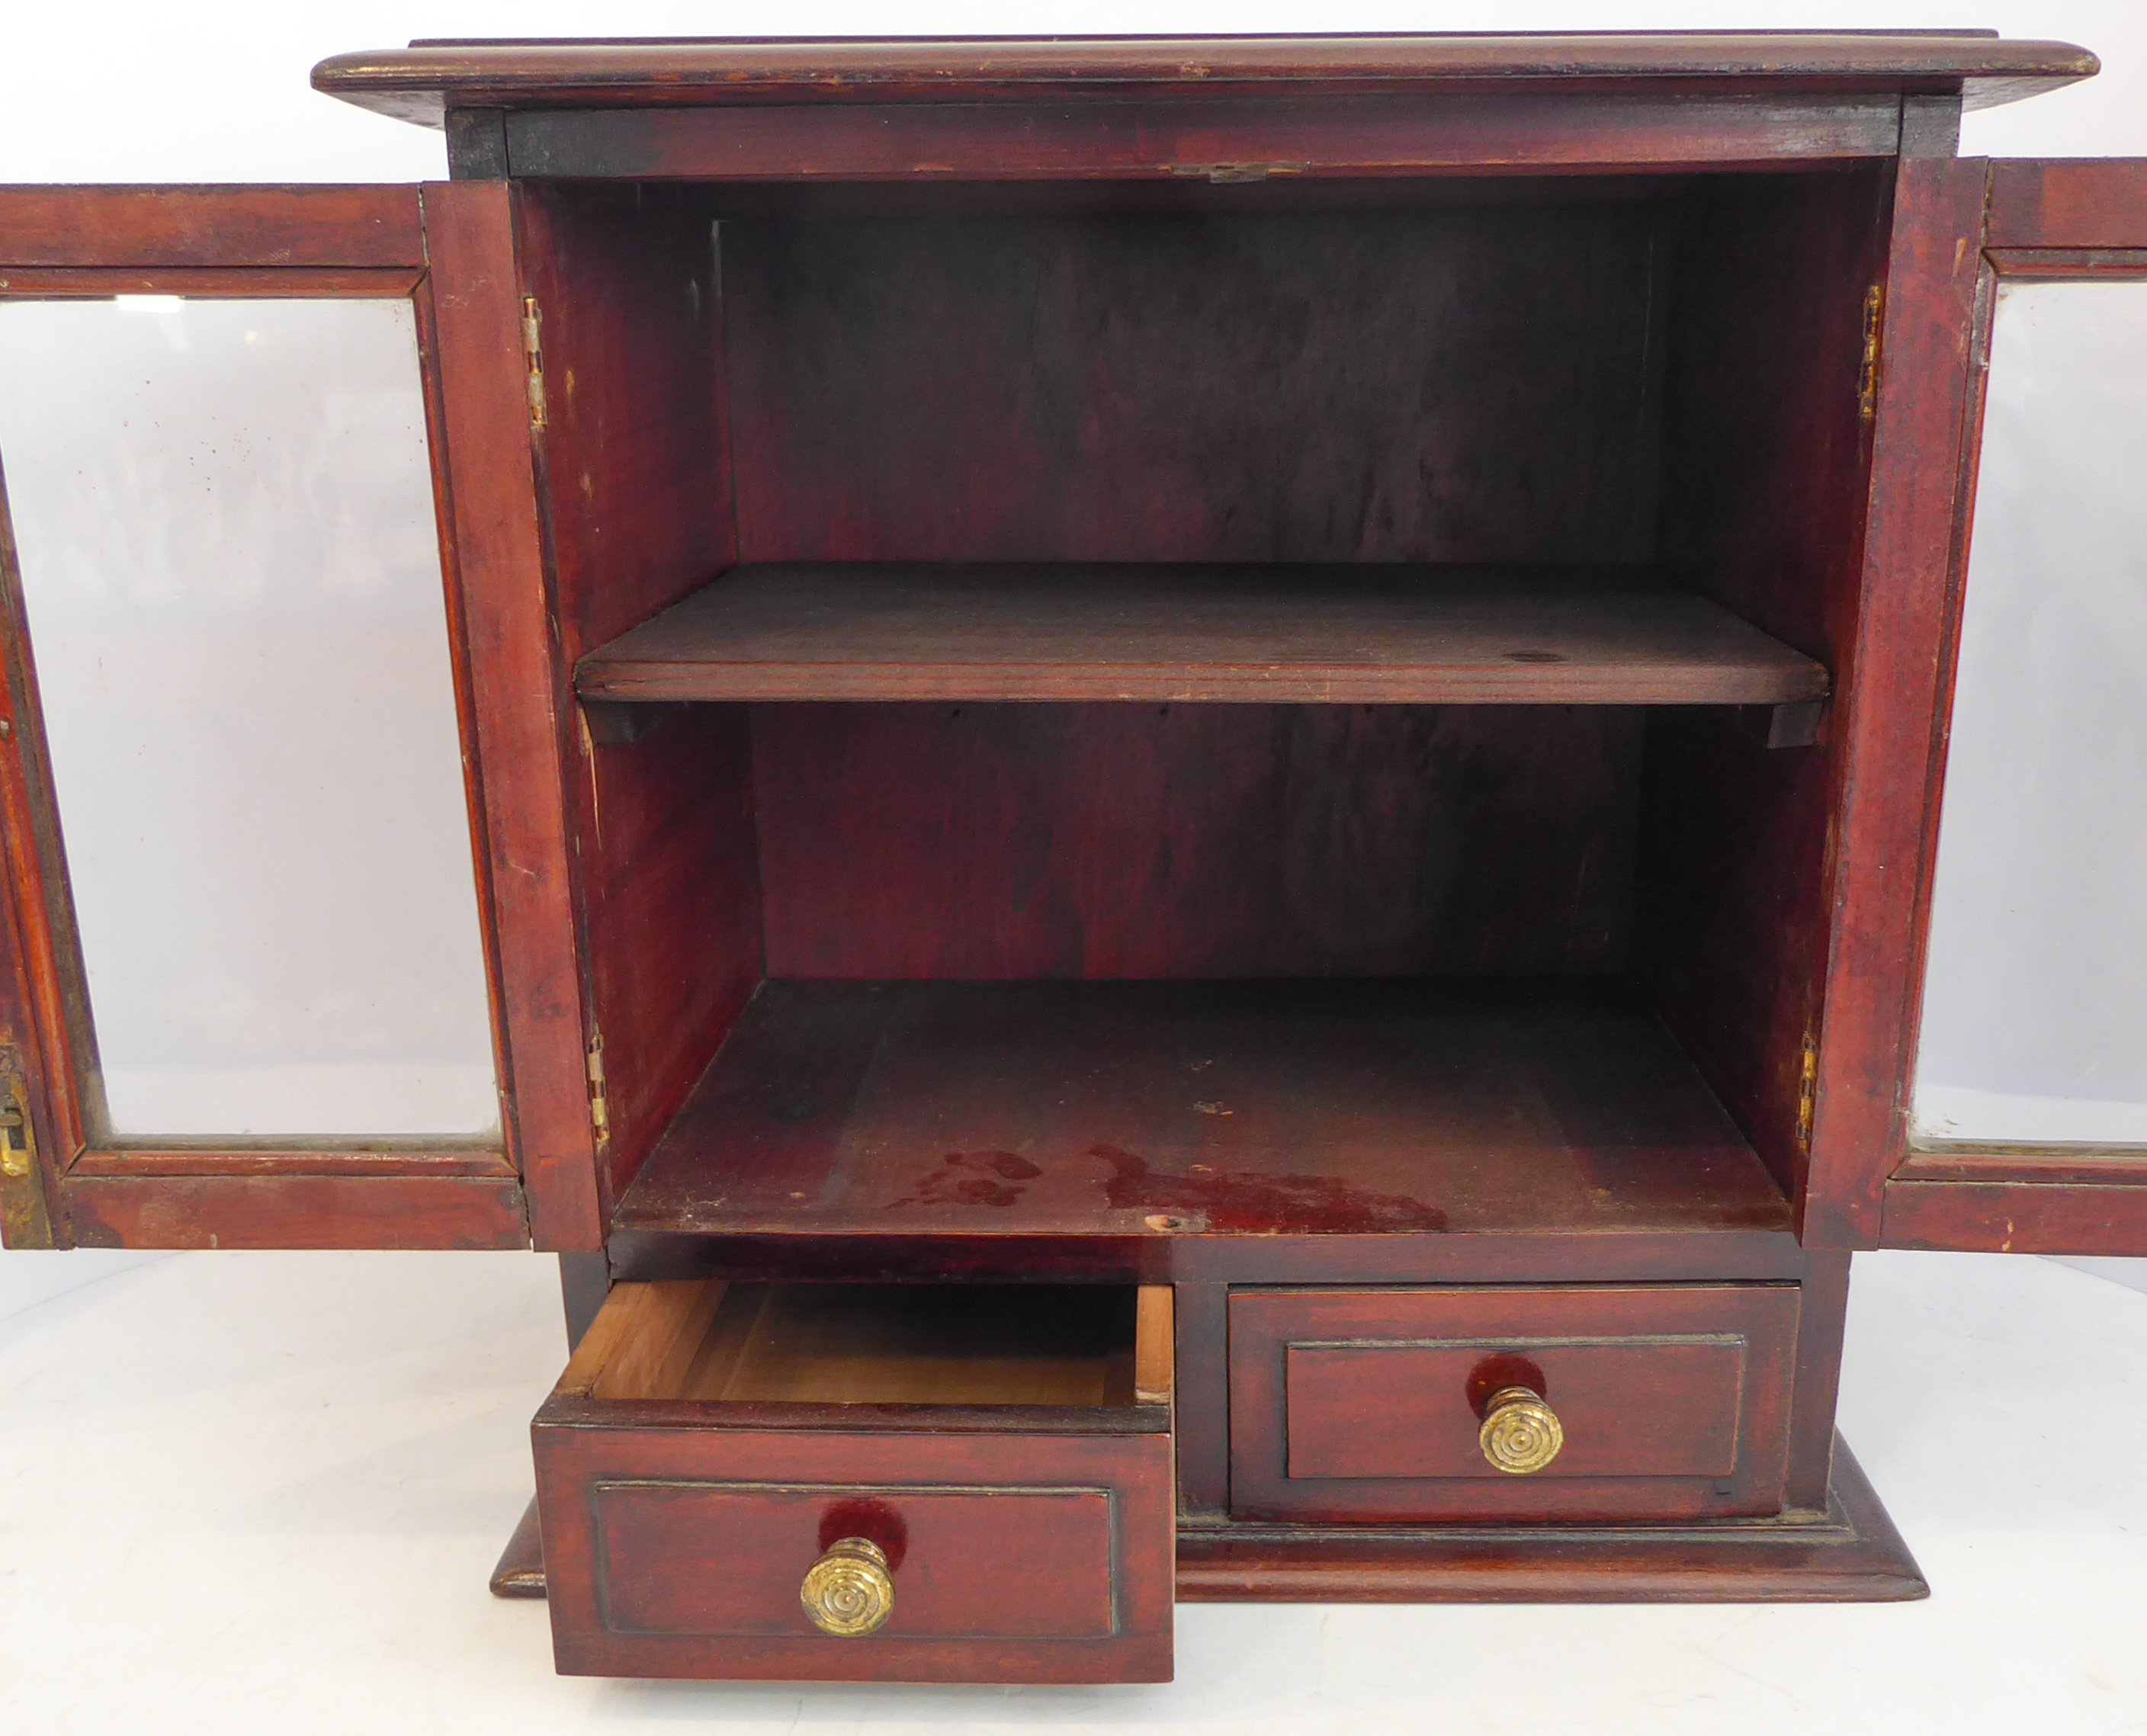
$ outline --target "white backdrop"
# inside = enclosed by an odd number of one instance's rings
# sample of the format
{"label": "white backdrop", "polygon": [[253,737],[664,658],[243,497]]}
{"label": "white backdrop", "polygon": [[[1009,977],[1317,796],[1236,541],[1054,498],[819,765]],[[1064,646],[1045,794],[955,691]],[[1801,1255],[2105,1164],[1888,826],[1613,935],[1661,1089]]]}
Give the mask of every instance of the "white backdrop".
{"label": "white backdrop", "polygon": [[[214,3],[185,7],[128,3],[93,6],[20,5],[0,25],[0,182],[412,180],[444,174],[442,138],[313,94],[306,81],[312,63],[334,52],[397,45],[418,36],[1018,34],[1208,32],[1991,27],[2013,37],[2055,38],[2085,44],[2104,58],[2104,73],[2084,86],[1967,118],[1963,152],[1994,155],[2147,155],[2147,5],[2131,0],[1895,0],[1881,11],[1796,0],[1331,0],[1317,7],[1301,0],[908,0],[898,5],[806,0],[779,8],[735,3],[614,3],[600,8],[541,0],[408,0],[408,3]],[[83,1254],[0,1258],[0,1314],[102,1273],[125,1257]]]}

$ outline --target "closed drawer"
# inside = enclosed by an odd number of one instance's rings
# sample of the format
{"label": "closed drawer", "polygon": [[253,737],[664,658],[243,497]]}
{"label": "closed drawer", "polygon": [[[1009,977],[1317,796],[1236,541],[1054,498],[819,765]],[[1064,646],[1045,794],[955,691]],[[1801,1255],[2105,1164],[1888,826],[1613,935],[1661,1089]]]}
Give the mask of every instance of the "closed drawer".
{"label": "closed drawer", "polygon": [[1799,1293],[1796,1285],[1687,1285],[1235,1292],[1229,1301],[1232,1510],[1239,1518],[1353,1521],[1595,1521],[1692,1518],[1774,1513],[1782,1506]]}
{"label": "closed drawer", "polygon": [[563,1673],[702,1678],[1048,1682],[1168,1680],[1174,1570],[1169,1290],[1102,1287],[738,1285],[703,1281],[618,1286],[533,1424],[540,1513],[557,1661]]}

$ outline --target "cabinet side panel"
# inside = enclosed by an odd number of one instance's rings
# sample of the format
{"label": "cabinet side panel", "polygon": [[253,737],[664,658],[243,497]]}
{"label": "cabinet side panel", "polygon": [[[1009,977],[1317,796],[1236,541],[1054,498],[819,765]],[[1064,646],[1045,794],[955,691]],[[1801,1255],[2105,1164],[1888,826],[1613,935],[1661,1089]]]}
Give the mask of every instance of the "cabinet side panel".
{"label": "cabinet side panel", "polygon": [[1847,1253],[1821,1251],[1809,1254],[1801,1288],[1797,1332],[1785,1504],[1793,1508],[1824,1510],[1828,1503],[1836,1438],[1835,1422],[1851,1260]]}
{"label": "cabinet side panel", "polygon": [[[1869,444],[1859,407],[1867,293],[1882,275],[1887,188],[1878,169],[1725,183],[1697,200],[1682,238],[1669,396],[1662,558],[1671,572],[1830,669],[1839,697],[1851,689]],[[1828,938],[1827,832],[1846,763],[1838,715],[1812,748],[1773,749],[1734,712],[1694,708],[1649,717],[1640,849],[1638,968],[1664,1013],[1785,1189],[1795,1191],[1805,1165],[1798,1125],[1804,1043],[1819,1018]]]}
{"label": "cabinet side panel", "polygon": [[573,865],[568,846],[565,781],[569,687],[554,633],[532,467],[530,412],[515,266],[512,191],[505,184],[468,183],[423,188],[441,383],[442,416],[495,905],[508,1101],[516,1124],[533,1238],[540,1248],[586,1251],[602,1245],[581,989],[575,948]]}
{"label": "cabinet side panel", "polygon": [[[519,213],[523,289],[534,300],[544,388],[544,421],[534,440],[563,653],[567,663],[680,599],[735,559],[724,380],[723,303],[716,227],[690,197],[675,191],[534,186],[523,190]],[[761,975],[760,910],[745,713],[739,707],[698,707],[682,715],[581,718],[569,809],[579,867],[582,932],[593,1030],[600,1035],[607,1128],[600,1153],[607,1206],[625,1187],[710,1058]]]}
{"label": "cabinet side panel", "polygon": [[562,648],[569,662],[695,590],[736,558],[727,452],[722,296],[716,226],[697,203],[677,190],[561,188],[538,184],[520,190],[518,240],[523,293],[536,298],[546,414],[535,445],[552,552]]}

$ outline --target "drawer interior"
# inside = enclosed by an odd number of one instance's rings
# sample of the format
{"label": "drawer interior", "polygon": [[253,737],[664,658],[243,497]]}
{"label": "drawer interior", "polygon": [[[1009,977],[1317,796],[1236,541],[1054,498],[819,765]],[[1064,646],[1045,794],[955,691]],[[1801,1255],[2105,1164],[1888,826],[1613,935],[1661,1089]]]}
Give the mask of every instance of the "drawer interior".
{"label": "drawer interior", "polygon": [[1105,1407],[1168,1401],[1172,1363],[1169,1290],[1107,1285],[963,1285],[734,1283],[713,1278],[619,1285],[578,1348],[563,1384],[596,1398],[803,1404]]}

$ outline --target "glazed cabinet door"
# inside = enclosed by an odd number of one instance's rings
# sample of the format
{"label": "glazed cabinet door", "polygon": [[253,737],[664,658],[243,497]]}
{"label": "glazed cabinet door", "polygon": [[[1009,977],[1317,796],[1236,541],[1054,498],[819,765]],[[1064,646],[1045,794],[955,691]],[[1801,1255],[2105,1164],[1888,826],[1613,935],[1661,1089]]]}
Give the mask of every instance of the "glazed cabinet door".
{"label": "glazed cabinet door", "polygon": [[1950,621],[1933,758],[1937,811],[1926,828],[1919,915],[1922,968],[1896,1162],[1884,1185],[1880,1238],[1884,1245],[2024,1252],[2147,1254],[2147,160],[1992,163],[1975,315]]}
{"label": "glazed cabinet door", "polygon": [[[528,393],[519,355],[505,188],[307,188],[0,190],[0,644],[6,674],[0,764],[8,883],[0,974],[0,1088],[6,1095],[5,1227],[9,1245],[499,1247],[528,1243],[524,1183],[535,1128],[503,1086],[553,1032],[519,1030],[499,987],[543,907],[541,884],[505,915],[494,893],[512,838],[484,824],[484,782],[504,780],[527,746],[492,705],[508,603],[542,594],[541,570],[498,525],[458,536],[457,508],[483,514],[502,473],[528,499]],[[453,454],[473,481],[458,500]]]}

